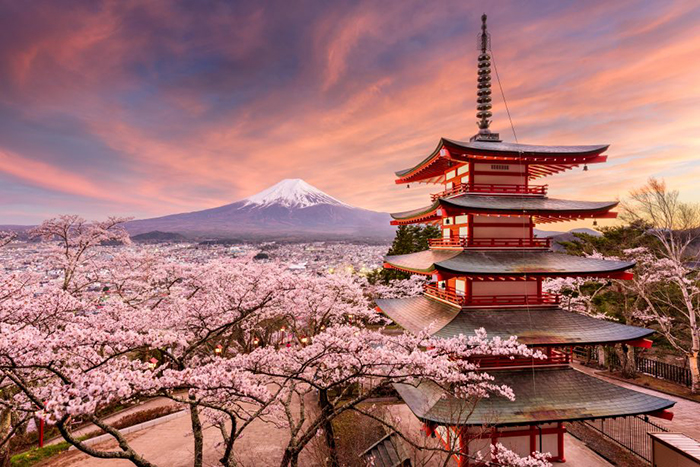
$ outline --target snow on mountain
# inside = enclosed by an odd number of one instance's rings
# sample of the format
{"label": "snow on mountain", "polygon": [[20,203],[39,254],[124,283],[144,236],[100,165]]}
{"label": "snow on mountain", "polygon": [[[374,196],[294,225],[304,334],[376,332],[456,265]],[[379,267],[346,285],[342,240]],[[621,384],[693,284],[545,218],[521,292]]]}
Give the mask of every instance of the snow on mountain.
{"label": "snow on mountain", "polygon": [[258,239],[328,239],[391,238],[395,229],[389,225],[390,215],[351,206],[329,195],[300,179],[286,179],[262,191],[237,202],[209,209],[129,222],[125,225],[131,235],[155,231],[179,233],[194,238],[204,237]]}
{"label": "snow on mountain", "polygon": [[303,208],[320,204],[326,204],[351,207],[316,188],[301,179],[285,179],[266,189],[243,200],[247,205],[254,204],[260,206],[278,205],[290,208]]}

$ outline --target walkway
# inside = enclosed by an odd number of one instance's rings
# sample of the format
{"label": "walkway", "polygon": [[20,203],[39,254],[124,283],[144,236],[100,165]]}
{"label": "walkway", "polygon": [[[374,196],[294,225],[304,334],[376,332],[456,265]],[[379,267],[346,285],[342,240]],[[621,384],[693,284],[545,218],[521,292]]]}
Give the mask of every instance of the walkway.
{"label": "walkway", "polygon": [[575,368],[581,371],[611,383],[636,391],[675,401],[676,405],[669,410],[674,413],[673,421],[668,421],[657,418],[652,418],[653,423],[666,427],[671,431],[683,433],[697,440],[700,440],[700,403],[670,395],[644,387],[639,386],[603,376],[593,369],[579,364],[573,364]]}

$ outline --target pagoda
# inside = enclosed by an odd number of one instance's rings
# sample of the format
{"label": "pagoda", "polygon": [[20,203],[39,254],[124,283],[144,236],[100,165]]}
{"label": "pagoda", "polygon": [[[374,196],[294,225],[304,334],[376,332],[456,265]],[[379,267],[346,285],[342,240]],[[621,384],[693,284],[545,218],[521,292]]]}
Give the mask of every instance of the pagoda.
{"label": "pagoda", "polygon": [[430,241],[430,249],[417,253],[385,257],[385,267],[429,277],[422,295],[410,298],[377,300],[378,309],[407,331],[417,333],[427,329],[433,336],[446,338],[471,334],[483,327],[490,338],[517,336],[520,342],[543,352],[548,359],[483,357],[477,361],[500,383],[513,388],[515,401],[494,395],[474,403],[446,396],[440,388],[428,382],[413,385],[397,385],[398,394],[423,423],[427,434],[439,437],[460,454],[456,455],[459,466],[467,466],[479,450],[488,460],[489,444],[499,442],[524,457],[535,451],[550,452],[552,461],[564,462],[565,422],[647,414],[670,419],[674,402],[613,385],[572,368],[572,347],[624,343],[631,346],[650,347],[652,330],[601,320],[560,309],[558,296],[543,291],[543,280],[556,277],[570,277],[631,279],[633,263],[574,256],[552,252],[549,238],[536,238],[533,232],[534,225],[578,219],[614,218],[616,202],[577,201],[549,198],[547,186],[530,182],[571,169],[605,162],[608,145],[545,146],[503,142],[490,128],[492,114],[490,41],[484,14],[479,39],[477,109],[478,133],[465,142],[442,138],[433,152],[413,167],[396,172],[397,184],[430,183],[442,185],[428,206],[392,215],[394,225],[422,223],[441,225],[442,237]]}

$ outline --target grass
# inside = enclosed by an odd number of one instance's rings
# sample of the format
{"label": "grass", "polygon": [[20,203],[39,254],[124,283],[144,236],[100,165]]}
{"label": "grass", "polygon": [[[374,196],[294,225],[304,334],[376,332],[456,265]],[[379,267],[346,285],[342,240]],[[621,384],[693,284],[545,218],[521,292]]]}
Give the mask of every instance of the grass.
{"label": "grass", "polygon": [[29,467],[60,453],[68,450],[71,445],[66,441],[56,444],[39,448],[33,448],[28,451],[12,456],[10,460],[10,467]]}

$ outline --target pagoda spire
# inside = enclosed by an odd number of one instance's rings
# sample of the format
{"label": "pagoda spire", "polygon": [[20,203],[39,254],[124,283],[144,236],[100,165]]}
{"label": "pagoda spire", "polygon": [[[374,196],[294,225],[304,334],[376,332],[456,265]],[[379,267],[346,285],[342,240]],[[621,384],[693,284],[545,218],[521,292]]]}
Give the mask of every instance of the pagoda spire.
{"label": "pagoda spire", "polygon": [[478,37],[478,46],[479,50],[478,63],[477,94],[477,124],[479,128],[479,133],[471,138],[472,141],[500,141],[498,133],[492,133],[489,129],[491,122],[492,113],[491,96],[491,57],[489,53],[490,43],[490,35],[487,30],[487,15],[483,13],[482,18],[481,32]]}

